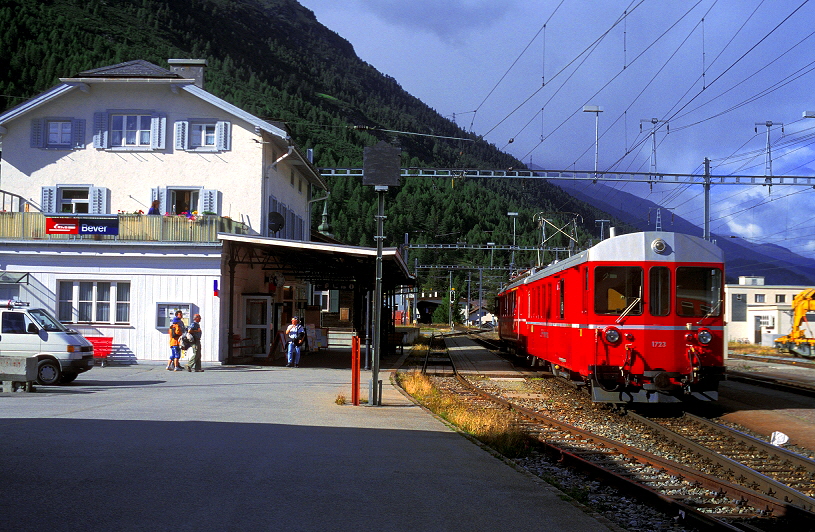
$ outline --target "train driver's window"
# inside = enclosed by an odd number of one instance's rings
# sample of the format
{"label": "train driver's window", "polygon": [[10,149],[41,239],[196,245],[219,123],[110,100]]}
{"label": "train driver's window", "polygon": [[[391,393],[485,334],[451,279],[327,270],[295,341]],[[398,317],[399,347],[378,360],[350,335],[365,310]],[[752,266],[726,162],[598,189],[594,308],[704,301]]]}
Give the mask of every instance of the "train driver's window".
{"label": "train driver's window", "polygon": [[595,280],[594,305],[596,314],[609,314],[618,315],[623,313],[629,306],[633,305],[627,315],[640,315],[642,311],[642,295],[643,271],[641,267],[597,266],[595,270]]}
{"label": "train driver's window", "polygon": [[721,315],[721,285],[722,271],[717,268],[693,267],[679,267],[676,271],[676,300],[677,312],[678,316],[694,317],[717,316]]}
{"label": "train driver's window", "polygon": [[668,316],[671,308],[670,303],[670,294],[671,290],[670,277],[670,270],[665,267],[652,267],[649,272],[649,302],[650,314],[654,316]]}

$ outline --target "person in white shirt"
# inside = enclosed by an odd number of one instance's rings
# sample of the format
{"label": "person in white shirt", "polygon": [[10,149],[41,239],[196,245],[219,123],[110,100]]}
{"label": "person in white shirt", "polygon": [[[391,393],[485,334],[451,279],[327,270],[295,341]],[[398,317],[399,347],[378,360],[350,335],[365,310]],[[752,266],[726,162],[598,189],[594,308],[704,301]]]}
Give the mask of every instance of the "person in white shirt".
{"label": "person in white shirt", "polygon": [[286,367],[299,367],[300,351],[301,353],[300,347],[305,341],[305,329],[299,322],[298,317],[293,317],[291,321],[291,325],[288,326],[285,333],[288,341],[287,352],[287,363]]}

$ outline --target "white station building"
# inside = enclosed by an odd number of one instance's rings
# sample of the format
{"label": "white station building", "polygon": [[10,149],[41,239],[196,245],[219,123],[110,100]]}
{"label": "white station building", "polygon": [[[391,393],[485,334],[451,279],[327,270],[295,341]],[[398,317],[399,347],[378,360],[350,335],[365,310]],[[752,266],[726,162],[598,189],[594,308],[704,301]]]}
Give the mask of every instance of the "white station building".
{"label": "white station building", "polygon": [[[0,115],[0,198],[0,299],[17,298],[51,310],[59,320],[87,336],[112,338],[114,361],[165,361],[169,355],[167,328],[175,310],[182,310],[186,322],[196,313],[202,314],[204,362],[223,362],[275,357],[279,332],[296,315],[315,327],[358,330],[363,326],[365,296],[374,284],[375,249],[312,241],[311,210],[327,193],[327,186],[308,158],[294,145],[284,129],[244,111],[204,90],[205,60],[169,60],[170,70],[139,60],[86,71]],[[386,290],[412,282],[405,265],[395,248],[384,249]],[[154,201],[158,201],[158,215],[146,214]]]}

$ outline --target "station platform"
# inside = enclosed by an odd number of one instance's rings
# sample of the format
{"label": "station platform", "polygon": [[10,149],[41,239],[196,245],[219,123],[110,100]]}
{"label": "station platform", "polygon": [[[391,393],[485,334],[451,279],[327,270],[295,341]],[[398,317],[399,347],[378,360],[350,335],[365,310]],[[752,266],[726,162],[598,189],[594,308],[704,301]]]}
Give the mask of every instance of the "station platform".
{"label": "station platform", "polygon": [[[74,530],[90,526],[97,530],[256,530],[277,529],[298,531],[413,530],[417,531],[496,530],[604,531],[614,528],[547,483],[500,460],[412,402],[389,382],[388,362],[383,362],[382,406],[337,405],[340,395],[350,399],[350,370],[320,366],[322,356],[341,366],[344,353],[321,353],[302,357],[299,369],[274,366],[205,366],[202,373],[166,371],[164,364],[96,367],[67,386],[40,387],[33,393],[0,393],[0,432],[3,436],[2,485],[15,493],[0,502],[3,520],[16,530]],[[362,372],[363,397],[372,373]]]}

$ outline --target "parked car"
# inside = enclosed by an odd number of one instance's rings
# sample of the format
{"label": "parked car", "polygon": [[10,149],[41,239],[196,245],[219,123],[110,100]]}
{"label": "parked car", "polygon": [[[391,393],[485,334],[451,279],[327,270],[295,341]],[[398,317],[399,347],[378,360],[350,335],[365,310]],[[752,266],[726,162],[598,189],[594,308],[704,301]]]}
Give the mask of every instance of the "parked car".
{"label": "parked car", "polygon": [[66,384],[75,380],[79,374],[91,369],[94,364],[92,344],[78,332],[68,329],[44,308],[25,308],[30,304],[11,299],[0,311],[0,356],[37,357],[37,384],[44,385]]}

